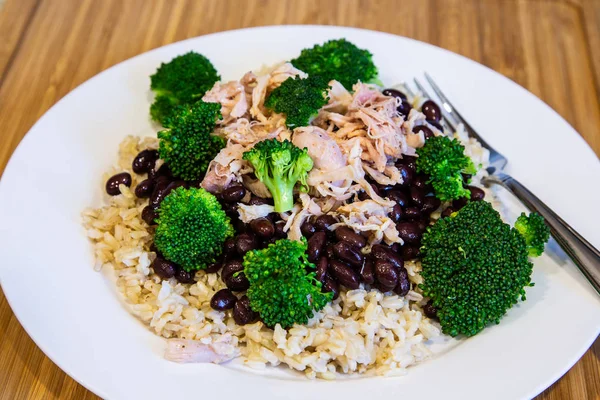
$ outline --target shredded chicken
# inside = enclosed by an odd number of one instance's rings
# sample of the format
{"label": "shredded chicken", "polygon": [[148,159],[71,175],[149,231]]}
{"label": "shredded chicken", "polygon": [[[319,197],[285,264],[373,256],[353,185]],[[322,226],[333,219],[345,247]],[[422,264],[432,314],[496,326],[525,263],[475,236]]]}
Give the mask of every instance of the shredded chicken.
{"label": "shredded chicken", "polygon": [[[309,126],[297,128],[292,132],[285,126],[285,116],[265,109],[264,103],[270,92],[287,79],[296,76],[303,78],[308,76],[288,62],[255,72],[248,72],[238,81],[217,84],[203,96],[204,101],[220,102],[222,116],[215,133],[227,140],[227,146],[213,159],[201,186],[214,193],[219,193],[234,182],[241,182],[252,195],[264,198],[272,197],[266,186],[252,174],[253,167],[243,159],[243,154],[260,141],[269,139],[290,140],[299,148],[306,148],[315,165],[307,177],[309,193],[300,193],[299,201],[290,212],[282,214],[289,239],[298,240],[302,237],[300,226],[310,217],[330,213],[337,216],[342,223],[369,237],[370,244],[382,242],[390,243],[401,242],[393,221],[387,216],[395,203],[378,195],[370,182],[374,181],[381,185],[394,185],[402,183],[402,177],[394,162],[405,154],[415,154],[415,149],[424,144],[423,133],[412,133],[414,126],[428,124],[423,113],[413,109],[406,120],[397,112],[398,99],[383,95],[375,86],[361,83],[354,85],[352,93],[335,80],[329,82],[328,102]],[[239,204],[238,212],[243,223],[266,216],[275,209],[269,205],[254,206]],[[358,201],[357,195],[363,191],[371,200]],[[436,135],[442,133],[431,127]]]}
{"label": "shredded chicken", "polygon": [[372,200],[367,200],[363,201],[355,202],[339,207],[335,212],[342,222],[338,224],[335,224],[331,227],[334,229],[341,225],[347,226],[358,232],[363,232],[369,236],[369,244],[374,244],[379,243],[383,240],[386,244],[399,243],[403,243],[402,239],[400,238],[394,222],[387,216],[392,209],[381,205]]}
{"label": "shredded chicken", "polygon": [[225,341],[208,344],[204,344],[199,341],[183,339],[168,339],[165,354],[165,359],[180,363],[213,363],[217,364],[226,362],[240,355],[239,350],[236,346]]}
{"label": "shredded chicken", "polygon": [[248,205],[240,203],[238,205],[238,212],[241,222],[247,223],[255,219],[265,217],[271,213],[275,211],[273,206],[268,204],[260,205]]}
{"label": "shredded chicken", "polygon": [[212,193],[219,193],[228,186],[232,182],[237,180],[237,176],[243,172],[243,169],[248,167],[248,163],[242,159],[245,148],[239,144],[229,144],[219,152],[209,165],[208,170],[201,184],[203,188]]}
{"label": "shredded chicken", "polygon": [[244,86],[239,81],[233,81],[223,84],[218,82],[203,96],[202,100],[206,102],[220,103],[222,118],[219,123],[223,125],[243,116],[248,112],[248,101]]}
{"label": "shredded chicken", "polygon": [[314,126],[295,128],[291,142],[299,148],[307,148],[309,155],[314,163],[314,167],[322,171],[331,171],[342,167],[346,165],[346,158],[334,139],[330,137],[328,133],[322,129]]}
{"label": "shredded chicken", "polygon": [[301,193],[300,196],[301,205],[296,205],[289,216],[284,216],[286,223],[284,227],[284,231],[288,232],[288,239],[293,240],[299,240],[303,237],[300,228],[304,221],[312,216],[319,216],[323,214],[321,207],[306,193]]}

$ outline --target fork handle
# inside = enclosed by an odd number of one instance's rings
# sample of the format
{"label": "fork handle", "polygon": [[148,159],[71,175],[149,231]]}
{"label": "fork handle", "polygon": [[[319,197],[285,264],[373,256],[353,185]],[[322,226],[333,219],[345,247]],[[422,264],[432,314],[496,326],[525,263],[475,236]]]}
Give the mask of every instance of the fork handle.
{"label": "fork handle", "polygon": [[551,231],[553,237],[561,247],[570,257],[600,295],[600,252],[536,196],[523,185],[515,179],[510,176],[503,173],[496,173],[487,179],[493,182],[499,183],[511,192],[531,210],[536,212],[544,217]]}

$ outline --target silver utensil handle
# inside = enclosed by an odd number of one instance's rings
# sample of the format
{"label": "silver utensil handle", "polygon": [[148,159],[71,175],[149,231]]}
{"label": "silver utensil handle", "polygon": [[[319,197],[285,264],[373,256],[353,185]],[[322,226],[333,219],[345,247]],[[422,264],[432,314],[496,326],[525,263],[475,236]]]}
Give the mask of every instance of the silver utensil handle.
{"label": "silver utensil handle", "polygon": [[490,180],[499,183],[511,192],[531,210],[540,214],[546,221],[554,238],[561,247],[570,257],[600,295],[600,252],[536,196],[518,181],[510,176],[503,173],[496,173],[497,180],[492,176]]}

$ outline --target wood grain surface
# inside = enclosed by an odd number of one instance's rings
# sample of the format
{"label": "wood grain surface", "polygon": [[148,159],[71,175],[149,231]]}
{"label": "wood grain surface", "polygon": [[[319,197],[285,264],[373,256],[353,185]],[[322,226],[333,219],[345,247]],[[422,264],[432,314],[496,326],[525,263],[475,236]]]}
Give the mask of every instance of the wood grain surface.
{"label": "wood grain surface", "polygon": [[[600,0],[400,0],[396,1],[324,0],[289,1],[277,0],[164,0],[6,0],[0,11],[0,174],[4,168],[15,147],[37,119],[62,97],[78,85],[99,72],[121,61],[151,49],[176,41],[213,32],[253,26],[285,24],[320,24],[353,26],[389,32],[428,42],[458,53],[484,64],[522,85],[546,102],[574,126],[596,153],[600,155]],[[0,292],[0,399],[93,399],[97,398],[61,371],[40,351],[23,330]],[[581,400],[600,399],[600,339],[564,377],[537,398],[546,400],[573,399]]]}

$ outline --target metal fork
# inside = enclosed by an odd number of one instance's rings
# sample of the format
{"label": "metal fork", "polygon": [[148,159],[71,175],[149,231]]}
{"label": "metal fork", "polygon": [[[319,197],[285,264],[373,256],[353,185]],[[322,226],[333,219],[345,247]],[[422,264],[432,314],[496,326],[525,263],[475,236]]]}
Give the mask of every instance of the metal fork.
{"label": "metal fork", "polygon": [[[455,131],[458,124],[462,123],[470,137],[477,139],[490,153],[490,165],[487,169],[489,176],[481,181],[486,185],[493,184],[501,185],[517,197],[528,208],[544,217],[555,240],[572,260],[600,295],[600,252],[552,210],[541,200],[514,178],[503,171],[509,160],[488,144],[462,116],[443,93],[439,87],[429,75],[425,73],[426,79],[441,102],[443,119],[448,126]],[[426,88],[415,78],[415,84],[425,97],[434,100],[427,92]]]}

